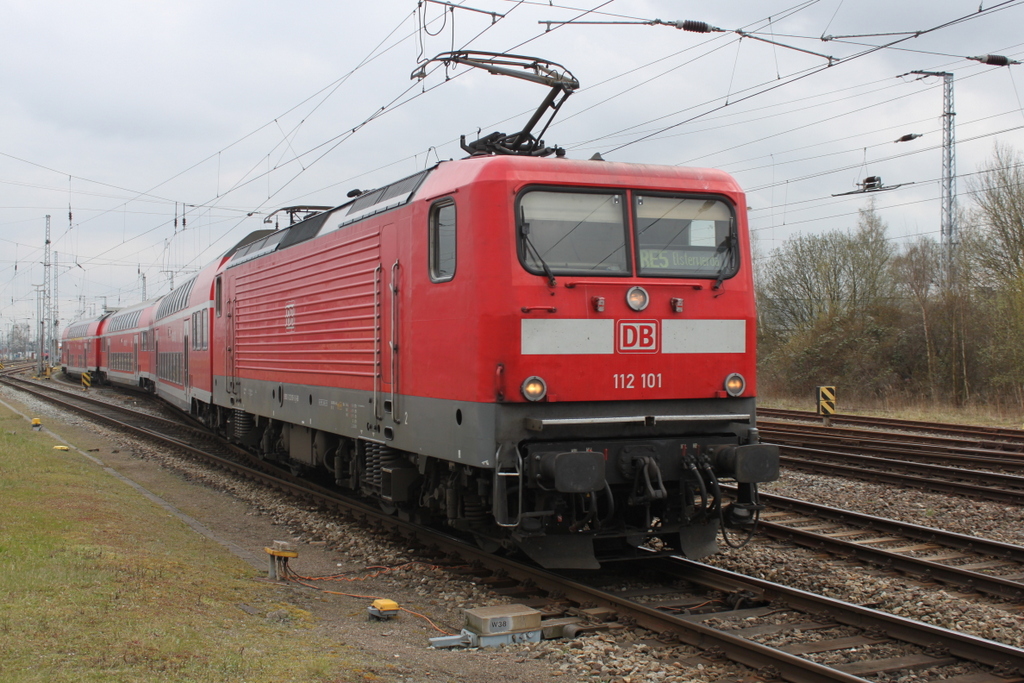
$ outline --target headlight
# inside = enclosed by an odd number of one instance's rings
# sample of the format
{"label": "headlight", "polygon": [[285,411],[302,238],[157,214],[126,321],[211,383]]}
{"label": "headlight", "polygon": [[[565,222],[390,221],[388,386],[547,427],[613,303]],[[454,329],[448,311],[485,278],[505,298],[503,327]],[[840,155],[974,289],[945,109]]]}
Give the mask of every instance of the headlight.
{"label": "headlight", "polygon": [[524,381],[521,387],[521,391],[524,397],[530,401],[538,401],[544,398],[546,394],[546,383],[539,377],[535,376],[531,376]]}
{"label": "headlight", "polygon": [[627,303],[632,310],[637,311],[642,311],[648,306],[649,300],[648,294],[642,287],[634,286],[628,290],[626,298]]}
{"label": "headlight", "polygon": [[735,373],[731,373],[725,380],[724,387],[729,396],[735,397],[741,395],[745,388],[745,381],[742,375]]}

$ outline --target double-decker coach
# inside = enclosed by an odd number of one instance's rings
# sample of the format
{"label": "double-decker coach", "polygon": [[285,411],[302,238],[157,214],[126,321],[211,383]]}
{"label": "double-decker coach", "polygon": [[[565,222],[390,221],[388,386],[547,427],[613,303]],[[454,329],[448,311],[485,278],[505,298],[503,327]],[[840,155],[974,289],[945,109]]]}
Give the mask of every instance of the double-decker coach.
{"label": "double-decker coach", "polygon": [[222,261],[218,260],[204,268],[157,302],[151,327],[153,360],[156,376],[156,393],[172,404],[209,422],[211,399],[211,357],[214,347],[211,332],[212,298],[212,284],[214,276]]}
{"label": "double-decker coach", "polygon": [[155,390],[154,375],[154,362],[151,326],[156,306],[155,301],[149,301],[124,308],[110,315],[106,321],[99,339],[101,351],[100,380],[128,387]]}
{"label": "double-decker coach", "polygon": [[61,358],[62,371],[66,374],[77,376],[84,372],[99,373],[102,365],[101,355],[102,347],[99,336],[104,322],[112,313],[105,311],[102,315],[89,319],[78,321],[66,327],[62,335]]}

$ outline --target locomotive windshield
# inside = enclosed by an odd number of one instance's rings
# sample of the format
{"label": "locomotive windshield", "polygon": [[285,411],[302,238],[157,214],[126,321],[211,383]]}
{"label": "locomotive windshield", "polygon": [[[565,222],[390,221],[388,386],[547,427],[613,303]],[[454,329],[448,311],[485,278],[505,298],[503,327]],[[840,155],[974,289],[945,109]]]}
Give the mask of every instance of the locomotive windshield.
{"label": "locomotive windshield", "polygon": [[637,227],[637,246],[639,253],[639,274],[645,276],[691,277],[728,277],[734,274],[737,266],[733,245],[734,235],[734,223],[732,209],[726,202],[711,198],[693,198],[641,195],[635,195],[635,211]]}
{"label": "locomotive windshield", "polygon": [[624,195],[619,193],[544,191],[531,191],[522,195],[519,202],[519,240],[523,264],[529,272],[537,274],[579,274],[628,275],[630,271],[626,245],[627,237]]}
{"label": "locomotive windshield", "polygon": [[[585,275],[624,276],[632,274],[626,207],[627,194],[622,192],[593,192],[543,189],[526,191],[520,196],[517,210],[520,258],[526,270],[537,275]],[[641,276],[657,277],[725,279],[734,275],[738,269],[734,211],[728,202],[720,198],[631,192],[628,200],[634,202],[636,273]]]}

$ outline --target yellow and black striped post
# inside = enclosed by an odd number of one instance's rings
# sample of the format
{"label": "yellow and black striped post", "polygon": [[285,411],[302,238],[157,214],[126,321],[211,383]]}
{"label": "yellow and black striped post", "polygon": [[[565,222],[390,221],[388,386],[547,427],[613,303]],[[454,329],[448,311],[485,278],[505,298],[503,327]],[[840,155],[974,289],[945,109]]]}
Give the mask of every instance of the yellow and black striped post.
{"label": "yellow and black striped post", "polygon": [[0,361],[0,370],[2,370],[4,369],[4,365],[2,361]]}
{"label": "yellow and black striped post", "polygon": [[825,426],[831,426],[831,418],[836,412],[836,386],[818,386],[816,389],[816,402],[817,408],[816,412],[823,417],[823,422]]}
{"label": "yellow and black striped post", "polygon": [[81,380],[83,388],[83,391],[87,391],[91,385],[91,375],[87,372],[83,372],[81,376]]}

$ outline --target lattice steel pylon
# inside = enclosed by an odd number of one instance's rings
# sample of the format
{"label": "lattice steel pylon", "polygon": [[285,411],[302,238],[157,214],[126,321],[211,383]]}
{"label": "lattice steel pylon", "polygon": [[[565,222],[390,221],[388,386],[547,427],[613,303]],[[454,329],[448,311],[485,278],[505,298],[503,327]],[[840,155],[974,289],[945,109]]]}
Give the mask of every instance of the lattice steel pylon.
{"label": "lattice steel pylon", "polygon": [[52,329],[52,339],[50,352],[51,356],[51,364],[55,364],[59,363],[60,356],[59,352],[60,338],[59,299],[59,276],[60,272],[58,252],[54,251],[53,256],[52,304],[52,315],[51,319]]}
{"label": "lattice steel pylon", "polygon": [[953,74],[948,72],[913,71],[915,75],[943,77],[944,84],[943,131],[943,146],[941,192],[942,197],[941,218],[941,242],[951,277],[957,246],[959,241],[956,211],[955,129],[954,122]]}
{"label": "lattice steel pylon", "polygon": [[47,357],[52,352],[53,342],[53,319],[51,291],[51,250],[50,227],[50,215],[46,215],[44,255],[44,277],[42,291],[43,303],[40,324],[41,344],[44,358],[46,363],[51,363],[53,359]]}

